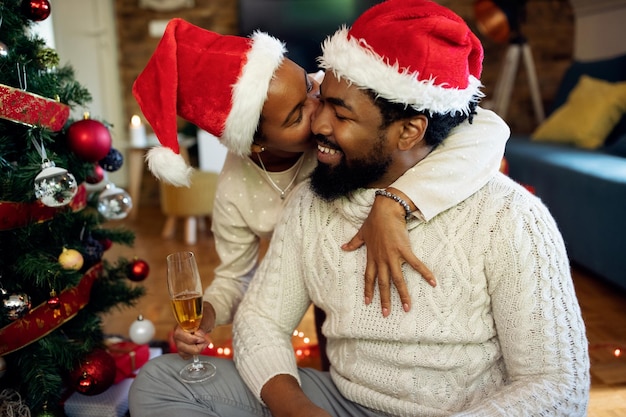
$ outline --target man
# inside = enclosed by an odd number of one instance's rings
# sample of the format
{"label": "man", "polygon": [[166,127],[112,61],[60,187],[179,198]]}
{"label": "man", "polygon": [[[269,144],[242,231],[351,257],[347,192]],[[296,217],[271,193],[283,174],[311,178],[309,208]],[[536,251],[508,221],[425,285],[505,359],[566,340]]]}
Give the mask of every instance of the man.
{"label": "man", "polygon": [[[438,278],[438,286],[430,289],[413,270],[403,269],[414,307],[407,313],[397,308],[383,318],[372,305],[362,304],[365,251],[342,252],[337,245],[357,230],[378,193],[445,141],[448,131],[472,115],[479,99],[482,46],[460,18],[445,8],[427,0],[389,0],[365,12],[349,30],[343,28],[325,42],[320,65],[327,70],[311,130],[318,135],[318,165],[310,180],[295,189],[273,236],[270,248],[239,308],[233,326],[236,373],[231,362],[213,359],[219,370],[214,380],[202,387],[176,384],[160,403],[140,399],[144,391],[134,387],[131,415],[138,409],[153,415],[184,409],[186,415],[235,416],[585,416],[589,386],[589,368],[585,330],[573,288],[565,248],[554,221],[540,201],[503,175],[496,177],[464,201],[427,221],[413,217],[406,222],[412,248]],[[330,373],[296,367],[290,335],[311,303],[326,311],[324,330],[331,367]],[[138,378],[158,381],[182,365],[172,361],[170,370],[153,366],[143,369]],[[402,197],[382,192],[383,196],[402,202]],[[393,292],[392,305],[399,299]]]}

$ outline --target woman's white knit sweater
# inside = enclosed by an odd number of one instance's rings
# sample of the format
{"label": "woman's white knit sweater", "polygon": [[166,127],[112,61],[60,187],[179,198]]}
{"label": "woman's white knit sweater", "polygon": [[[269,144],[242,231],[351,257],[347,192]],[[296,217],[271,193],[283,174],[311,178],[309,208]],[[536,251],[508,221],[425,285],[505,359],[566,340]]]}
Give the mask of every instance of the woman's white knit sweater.
{"label": "woman's white knit sweater", "polygon": [[329,204],[311,194],[306,180],[293,193],[274,234],[270,248],[238,310],[234,325],[235,358],[240,374],[257,397],[266,381],[278,374],[298,375],[290,336],[312,301],[328,315],[322,330],[327,337],[332,379],[345,397],[367,407],[397,416],[586,416],[589,385],[589,365],[585,329],[573,287],[567,256],[558,228],[543,203],[508,178],[500,174],[474,195],[427,222],[412,218],[408,225],[413,252],[434,272],[438,285],[432,289],[410,266],[402,269],[412,298],[412,310],[404,313],[396,291],[392,291],[392,313],[383,319],[377,292],[371,305],[364,305],[365,248],[352,252],[343,252],[339,245],[352,237],[367,215],[374,198],[374,189],[363,190]]}

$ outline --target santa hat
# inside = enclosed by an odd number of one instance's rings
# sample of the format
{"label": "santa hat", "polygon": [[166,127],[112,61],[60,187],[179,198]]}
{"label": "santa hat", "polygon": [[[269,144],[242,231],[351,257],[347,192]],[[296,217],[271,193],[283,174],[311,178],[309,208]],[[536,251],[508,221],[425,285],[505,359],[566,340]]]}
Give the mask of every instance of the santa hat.
{"label": "santa hat", "polygon": [[484,95],[480,90],[482,85],[479,79],[482,70],[483,50],[480,42],[460,17],[448,9],[429,0],[388,0],[371,8],[361,15],[350,28],[343,27],[323,42],[323,54],[319,59],[321,68],[332,70],[335,75],[345,79],[359,87],[373,90],[377,95],[395,103],[401,103],[412,107],[418,111],[428,111],[432,114],[456,114],[469,112],[469,103]]}
{"label": "santa hat", "polygon": [[145,68],[133,84],[133,93],[147,121],[151,126],[162,146],[151,148],[146,157],[150,171],[159,179],[177,186],[189,186],[191,169],[180,155],[177,130],[177,115],[204,130],[218,137],[229,150],[239,155],[247,155],[250,150],[273,74],[282,62],[286,51],[283,43],[265,33],[255,32],[250,38],[224,35],[199,28],[181,19],[173,19],[168,24],[160,42]]}

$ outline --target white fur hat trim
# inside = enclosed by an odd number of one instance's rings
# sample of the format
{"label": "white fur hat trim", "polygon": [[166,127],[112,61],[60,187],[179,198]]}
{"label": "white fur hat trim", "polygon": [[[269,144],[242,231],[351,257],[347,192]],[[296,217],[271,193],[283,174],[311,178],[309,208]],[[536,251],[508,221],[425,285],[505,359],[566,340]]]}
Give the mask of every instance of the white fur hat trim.
{"label": "white fur hat trim", "polygon": [[158,146],[150,149],[147,154],[146,159],[149,169],[157,179],[179,187],[183,186],[188,187],[191,185],[191,175],[194,169],[189,166],[181,155],[176,153],[169,147]]}
{"label": "white fur hat trim", "polygon": [[269,86],[276,70],[283,61],[286,50],[285,45],[277,39],[265,33],[256,31],[251,37],[253,41],[252,47],[246,55],[247,61],[237,82],[233,87],[232,108],[225,122],[225,128],[221,138],[225,145],[233,152],[239,155],[248,155],[257,129],[263,106],[267,98]]}
{"label": "white fur hat trim", "polygon": [[475,76],[469,75],[468,87],[464,89],[454,88],[447,88],[443,85],[436,85],[436,79],[432,78],[420,81],[420,73],[409,73],[410,69],[400,69],[397,62],[392,65],[386,63],[384,59],[373,51],[363,39],[358,40],[348,34],[348,29],[344,27],[323,42],[323,55],[319,58],[320,68],[332,70],[335,76],[343,78],[361,88],[366,88],[376,92],[379,96],[391,102],[409,105],[418,111],[430,110],[430,114],[444,114],[469,113],[469,103],[485,95],[480,90],[482,83]]}

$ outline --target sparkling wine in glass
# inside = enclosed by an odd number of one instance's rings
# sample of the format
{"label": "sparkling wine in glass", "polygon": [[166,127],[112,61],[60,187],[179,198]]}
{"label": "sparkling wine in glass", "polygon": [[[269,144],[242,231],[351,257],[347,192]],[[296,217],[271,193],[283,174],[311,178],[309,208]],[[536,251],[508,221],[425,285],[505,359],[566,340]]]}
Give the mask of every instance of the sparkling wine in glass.
{"label": "sparkling wine in glass", "polygon": [[[202,285],[194,253],[189,251],[171,253],[167,257],[167,280],[169,293],[174,314],[177,321],[183,330],[192,334],[199,329],[202,318]],[[191,383],[204,381],[215,375],[216,369],[214,365],[207,361],[201,361],[197,355],[193,355],[193,361],[178,372],[182,381]]]}

